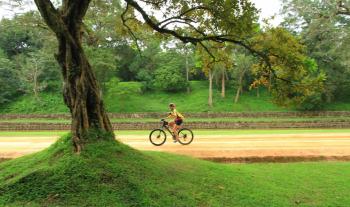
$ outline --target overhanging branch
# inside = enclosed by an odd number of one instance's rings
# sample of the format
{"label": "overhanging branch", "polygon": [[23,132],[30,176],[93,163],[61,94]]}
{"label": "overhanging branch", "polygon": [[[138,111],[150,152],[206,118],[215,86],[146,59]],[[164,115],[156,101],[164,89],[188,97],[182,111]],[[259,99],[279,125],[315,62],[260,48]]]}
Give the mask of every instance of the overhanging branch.
{"label": "overhanging branch", "polygon": [[[139,4],[134,0],[125,0],[126,4],[131,6],[140,13],[145,22],[154,30],[160,33],[170,35],[180,40],[184,43],[191,43],[195,45],[200,44],[208,53],[215,61],[215,56],[210,52],[209,48],[202,43],[206,41],[211,41],[219,43],[229,42],[242,47],[246,49],[255,56],[261,58],[268,68],[271,73],[278,79],[291,83],[291,81],[281,78],[279,78],[272,68],[272,64],[270,62],[268,53],[261,52],[255,49],[243,40],[238,40],[233,37],[233,35],[206,35],[205,33],[198,30],[197,33],[198,36],[190,36],[183,34],[181,34],[174,30],[168,29],[161,25],[168,21],[177,19],[175,17],[181,17],[187,13],[191,12],[197,9],[209,9],[206,7],[198,6],[187,10],[181,14],[177,16],[166,19],[159,23],[155,22]],[[181,22],[190,26],[192,25],[187,22]]]}

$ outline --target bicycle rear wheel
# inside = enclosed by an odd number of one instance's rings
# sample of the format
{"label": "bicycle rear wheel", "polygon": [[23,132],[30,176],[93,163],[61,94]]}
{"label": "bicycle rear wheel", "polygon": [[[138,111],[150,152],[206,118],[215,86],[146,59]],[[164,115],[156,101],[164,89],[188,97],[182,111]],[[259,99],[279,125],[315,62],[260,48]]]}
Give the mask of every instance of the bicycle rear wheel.
{"label": "bicycle rear wheel", "polygon": [[180,129],[178,133],[179,137],[179,141],[182,145],[186,145],[190,144],[193,140],[194,136],[192,131],[191,130],[186,128],[181,128],[183,129]]}
{"label": "bicycle rear wheel", "polygon": [[150,141],[153,145],[158,146],[160,146],[164,144],[166,140],[166,133],[161,129],[156,129],[152,131],[151,132],[149,136]]}

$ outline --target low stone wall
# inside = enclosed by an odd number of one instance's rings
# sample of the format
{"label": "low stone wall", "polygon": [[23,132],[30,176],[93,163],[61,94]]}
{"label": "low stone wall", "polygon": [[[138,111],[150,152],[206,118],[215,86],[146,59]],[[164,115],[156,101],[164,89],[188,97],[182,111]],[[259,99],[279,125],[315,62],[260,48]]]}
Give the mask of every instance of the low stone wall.
{"label": "low stone wall", "polygon": [[[269,117],[338,117],[336,116],[349,117],[350,115],[350,111],[321,111],[319,112],[222,112],[192,113],[188,113],[184,112],[183,114],[187,117],[196,118],[237,118],[244,117],[248,118]],[[45,118],[48,119],[70,119],[70,114],[0,114],[0,120],[17,119]],[[109,117],[118,119],[129,118],[158,118],[166,116],[167,114],[166,112],[162,113],[158,112],[151,112],[149,113],[109,113]]]}
{"label": "low stone wall", "polygon": [[[193,129],[276,129],[299,128],[350,128],[350,122],[346,121],[317,121],[313,122],[206,122],[202,123],[198,122],[188,122],[183,126]],[[70,130],[70,124],[60,123],[22,123],[0,122],[0,131],[23,131],[46,130]],[[160,123],[156,122],[144,123],[140,122],[134,123],[121,122],[123,123],[113,123],[113,128],[117,130],[149,130],[160,127]]]}

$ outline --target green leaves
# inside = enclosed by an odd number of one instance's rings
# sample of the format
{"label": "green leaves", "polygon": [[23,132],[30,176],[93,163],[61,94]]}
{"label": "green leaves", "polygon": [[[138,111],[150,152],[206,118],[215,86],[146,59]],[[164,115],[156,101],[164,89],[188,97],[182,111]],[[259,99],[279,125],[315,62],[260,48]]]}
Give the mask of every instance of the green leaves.
{"label": "green leaves", "polygon": [[[314,106],[317,108],[322,101],[322,96],[324,89],[324,82],[326,78],[325,74],[319,69],[317,64],[314,59],[308,57],[306,53],[306,49],[304,45],[300,44],[298,40],[290,33],[282,28],[271,28],[256,38],[256,50],[266,50],[266,54],[268,54],[269,66],[264,60],[254,67],[255,72],[260,78],[257,79],[254,84],[266,84],[270,76],[272,75],[271,87],[274,100],[277,104],[287,106],[294,106],[301,109],[304,104],[310,102],[307,100],[312,100]],[[307,109],[311,110],[312,107],[308,106]]]}
{"label": "green leaves", "polygon": [[[340,14],[341,8],[339,4],[340,1],[320,0],[313,1],[309,0],[305,1],[295,0],[284,0],[284,13],[287,13],[285,21],[283,25],[294,33],[297,33],[302,42],[307,46],[307,52],[309,56],[315,60],[319,68],[321,68],[327,76],[327,82],[325,83],[326,99],[329,101],[336,99],[346,99],[349,97],[350,93],[348,89],[350,86],[349,82],[350,76],[350,53],[346,51],[350,51],[350,18]],[[350,6],[350,1],[349,0],[343,1],[344,6]]]}
{"label": "green leaves", "polygon": [[166,91],[173,92],[181,91],[185,89],[188,85],[188,82],[186,80],[184,71],[185,67],[185,60],[180,58],[179,55],[174,52],[170,52],[168,53],[164,53],[160,55],[158,59],[164,64],[159,65],[159,66],[155,72],[154,80],[154,84],[156,87]]}
{"label": "green leaves", "polygon": [[18,94],[19,82],[18,77],[15,72],[14,67],[14,66],[11,61],[7,58],[4,52],[0,49],[0,105],[2,105],[11,101]]}

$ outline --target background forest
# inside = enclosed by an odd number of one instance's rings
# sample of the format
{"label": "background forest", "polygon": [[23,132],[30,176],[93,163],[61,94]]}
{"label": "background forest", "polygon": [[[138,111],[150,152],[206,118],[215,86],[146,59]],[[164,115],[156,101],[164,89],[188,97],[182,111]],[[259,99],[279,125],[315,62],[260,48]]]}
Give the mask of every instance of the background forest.
{"label": "background forest", "polygon": [[[310,86],[303,90],[303,98],[293,99],[296,92],[290,93],[291,83],[278,82],[282,92],[274,91],[272,83],[272,75],[266,76],[258,59],[240,47],[234,46],[220,46],[212,44],[206,46],[212,50],[210,54],[202,48],[180,42],[172,38],[154,33],[148,26],[131,22],[132,34],[128,28],[115,26],[122,24],[120,16],[123,11],[120,1],[112,1],[113,7],[100,2],[92,5],[84,21],[84,40],[85,50],[102,89],[102,93],[109,112],[135,112],[164,111],[169,102],[176,102],[183,111],[274,111],[297,110],[350,110],[350,15],[337,14],[338,6],[324,1],[313,1],[283,0],[283,12],[284,20],[278,27],[269,26],[268,20],[262,25],[256,25],[256,30],[265,30],[264,35],[255,37],[263,40],[255,47],[268,48],[280,48],[276,53],[294,54],[292,48],[287,46],[289,42],[298,42],[298,49],[305,51],[300,58],[307,67],[309,76],[302,80]],[[69,112],[62,101],[62,79],[60,69],[52,55],[57,49],[56,39],[43,22],[37,12],[31,11],[15,16],[11,19],[1,19],[0,24],[0,113],[58,113]],[[280,74],[287,73],[282,64],[294,65],[286,59],[283,63],[275,63],[274,66]],[[288,71],[288,77],[301,77],[305,75],[297,71]],[[287,44],[283,47],[278,44],[282,41]],[[211,55],[217,57],[213,62]]]}

